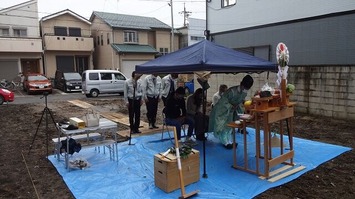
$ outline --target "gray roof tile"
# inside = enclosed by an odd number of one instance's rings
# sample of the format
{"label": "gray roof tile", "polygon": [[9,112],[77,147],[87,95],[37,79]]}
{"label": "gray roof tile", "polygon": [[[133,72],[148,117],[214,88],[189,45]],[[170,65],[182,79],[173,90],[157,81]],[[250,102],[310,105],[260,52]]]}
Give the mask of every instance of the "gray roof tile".
{"label": "gray roof tile", "polygon": [[151,17],[146,17],[130,15],[120,14],[102,12],[94,11],[93,14],[94,15],[100,18],[113,28],[137,29],[145,30],[156,29],[171,29],[171,27],[155,18]]}

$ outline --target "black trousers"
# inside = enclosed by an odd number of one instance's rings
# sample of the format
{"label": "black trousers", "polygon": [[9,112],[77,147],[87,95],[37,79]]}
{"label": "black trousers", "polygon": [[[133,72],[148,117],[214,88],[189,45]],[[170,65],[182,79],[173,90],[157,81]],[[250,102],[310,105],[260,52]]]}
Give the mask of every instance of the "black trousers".
{"label": "black trousers", "polygon": [[149,102],[146,102],[147,113],[147,117],[149,122],[149,124],[153,124],[155,125],[157,113],[158,107],[158,97],[147,97],[148,101]]}
{"label": "black trousers", "polygon": [[205,137],[205,132],[209,131],[208,130],[209,122],[209,117],[208,115],[204,115],[201,113],[194,115],[193,117],[195,124],[195,131],[196,139],[199,140],[203,140]]}
{"label": "black trousers", "polygon": [[137,132],[139,128],[140,124],[140,116],[141,100],[139,99],[134,100],[132,99],[128,99],[129,103],[128,109],[129,115],[130,130],[133,131]]}

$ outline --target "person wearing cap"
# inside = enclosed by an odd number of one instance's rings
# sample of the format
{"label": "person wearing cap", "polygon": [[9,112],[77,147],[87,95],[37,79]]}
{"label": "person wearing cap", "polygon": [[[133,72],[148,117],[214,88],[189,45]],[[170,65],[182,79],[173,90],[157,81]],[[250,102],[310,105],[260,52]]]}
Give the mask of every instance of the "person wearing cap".
{"label": "person wearing cap", "polygon": [[138,74],[134,71],[133,70],[131,78],[127,79],[124,84],[124,100],[128,109],[129,115],[129,120],[131,133],[135,134],[138,133],[142,133],[139,131],[140,121],[140,109],[143,102],[142,95],[143,97],[143,87],[142,82],[140,78],[142,74]]}
{"label": "person wearing cap", "polygon": [[177,88],[177,84],[178,74],[176,73],[172,73],[168,75],[167,75],[162,78],[161,90],[160,97],[162,99],[164,106],[166,106],[166,102],[167,100]]}
{"label": "person wearing cap", "polygon": [[165,110],[164,111],[166,118],[166,123],[167,125],[176,126],[177,138],[179,141],[181,138],[181,126],[184,124],[188,124],[188,133],[186,138],[186,142],[193,142],[191,139],[192,134],[194,129],[194,121],[189,117],[187,117],[186,112],[186,108],[184,96],[185,94],[185,89],[181,87],[178,87],[171,97],[167,99],[166,104]]}
{"label": "person wearing cap", "polygon": [[219,139],[222,144],[228,149],[232,149],[232,145],[233,141],[232,136],[232,129],[229,127],[227,127],[227,124],[236,120],[239,119],[237,113],[244,113],[243,107],[242,105],[247,95],[248,90],[252,87],[253,83],[253,79],[250,75],[246,75],[241,82],[240,85],[231,87],[225,92],[217,103],[212,110],[210,115],[209,126],[209,131],[214,132],[214,136]]}
{"label": "person wearing cap", "polygon": [[147,113],[147,117],[149,124],[149,129],[158,128],[155,124],[156,123],[156,119],[158,107],[158,102],[160,101],[161,85],[161,78],[155,74],[150,74],[152,75],[148,75],[144,78],[143,85],[144,85],[143,89],[144,97],[143,96],[146,105]]}

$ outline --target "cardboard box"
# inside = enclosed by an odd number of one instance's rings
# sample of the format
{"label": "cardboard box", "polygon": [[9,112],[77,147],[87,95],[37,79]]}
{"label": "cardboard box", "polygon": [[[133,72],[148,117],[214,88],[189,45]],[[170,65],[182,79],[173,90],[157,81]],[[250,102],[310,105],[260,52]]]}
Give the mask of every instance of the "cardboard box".
{"label": "cardboard box", "polygon": [[71,117],[73,118],[69,118],[69,123],[79,128],[85,128],[85,122],[82,120],[76,117]]}
{"label": "cardboard box", "polygon": [[[154,155],[154,173],[155,185],[164,191],[168,193],[180,188],[180,184],[179,171],[177,166],[177,162],[176,158],[173,154],[169,154],[164,158],[159,154]],[[199,151],[193,149],[191,153],[186,160],[181,158],[181,163],[185,186],[195,182],[199,181],[200,177],[200,168]]]}

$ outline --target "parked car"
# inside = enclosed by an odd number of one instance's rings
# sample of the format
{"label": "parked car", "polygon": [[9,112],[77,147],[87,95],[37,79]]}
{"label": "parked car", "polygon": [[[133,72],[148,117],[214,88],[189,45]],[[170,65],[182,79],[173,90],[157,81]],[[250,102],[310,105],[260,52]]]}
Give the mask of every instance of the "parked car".
{"label": "parked car", "polygon": [[56,88],[61,90],[65,92],[80,91],[82,90],[82,85],[81,76],[79,73],[75,72],[64,72],[57,70],[55,75],[54,84]]}
{"label": "parked car", "polygon": [[45,76],[43,74],[37,73],[28,73],[24,75],[23,89],[29,94],[31,94],[37,92],[45,92],[52,93],[52,84],[50,80]]}
{"label": "parked car", "polygon": [[0,105],[1,105],[5,102],[13,102],[14,100],[14,94],[13,92],[6,89],[0,88]]}
{"label": "parked car", "polygon": [[127,79],[125,75],[118,71],[114,70],[87,70],[82,73],[82,93],[86,95],[88,97],[96,97],[100,94],[106,94],[117,93],[121,95],[123,95],[124,89],[124,83],[126,79]]}

